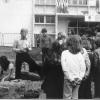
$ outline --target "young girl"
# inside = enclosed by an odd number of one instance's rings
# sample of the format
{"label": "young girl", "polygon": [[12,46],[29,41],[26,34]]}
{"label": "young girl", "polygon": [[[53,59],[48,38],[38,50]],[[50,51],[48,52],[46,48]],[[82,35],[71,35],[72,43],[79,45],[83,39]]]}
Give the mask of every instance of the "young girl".
{"label": "young girl", "polygon": [[1,56],[0,59],[0,78],[1,76],[0,80],[3,81],[7,81],[11,79],[12,78],[14,78],[14,64],[8,60],[6,56]]}

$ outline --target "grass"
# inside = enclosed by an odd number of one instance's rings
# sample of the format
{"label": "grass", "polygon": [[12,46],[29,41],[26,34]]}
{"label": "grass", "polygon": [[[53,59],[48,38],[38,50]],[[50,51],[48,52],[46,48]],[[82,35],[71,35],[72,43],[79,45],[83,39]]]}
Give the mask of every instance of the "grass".
{"label": "grass", "polygon": [[[15,60],[15,56],[16,54],[12,51],[12,47],[6,47],[8,46],[4,47],[6,46],[0,46],[0,56],[8,56],[6,57],[12,61]],[[36,61],[41,61],[42,58],[40,52],[42,51],[40,50],[42,49],[38,48],[33,47],[32,49],[33,50],[29,52],[32,58]]]}

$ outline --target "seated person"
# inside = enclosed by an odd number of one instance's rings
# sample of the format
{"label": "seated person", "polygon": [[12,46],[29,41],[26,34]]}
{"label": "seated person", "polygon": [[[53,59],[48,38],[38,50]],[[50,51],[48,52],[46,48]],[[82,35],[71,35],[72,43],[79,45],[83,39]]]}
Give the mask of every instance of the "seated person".
{"label": "seated person", "polygon": [[8,60],[6,56],[1,56],[0,59],[0,72],[1,76],[0,74],[0,80],[3,81],[7,81],[11,79],[12,78],[14,78],[14,64]]}

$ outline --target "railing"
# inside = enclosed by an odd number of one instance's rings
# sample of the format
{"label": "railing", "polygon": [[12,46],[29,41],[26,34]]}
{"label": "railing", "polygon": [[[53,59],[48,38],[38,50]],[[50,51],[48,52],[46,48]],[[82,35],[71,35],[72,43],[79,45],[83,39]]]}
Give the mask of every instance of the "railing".
{"label": "railing", "polygon": [[[20,34],[18,33],[0,33],[0,46],[13,46],[13,44],[15,40],[19,40],[20,38]],[[40,45],[40,40],[39,42],[40,34],[35,34],[33,35],[34,39],[35,40],[32,40],[32,35],[30,34],[29,33],[27,37],[28,41],[32,42],[33,41],[34,41],[34,46],[37,47]],[[55,38],[55,34],[49,34],[53,41]],[[32,43],[31,42],[31,44],[32,44]]]}
{"label": "railing", "polygon": [[[13,46],[14,41],[20,39],[20,34],[18,33],[0,33],[0,46]],[[29,33],[28,38],[30,41],[31,39],[31,37]]]}

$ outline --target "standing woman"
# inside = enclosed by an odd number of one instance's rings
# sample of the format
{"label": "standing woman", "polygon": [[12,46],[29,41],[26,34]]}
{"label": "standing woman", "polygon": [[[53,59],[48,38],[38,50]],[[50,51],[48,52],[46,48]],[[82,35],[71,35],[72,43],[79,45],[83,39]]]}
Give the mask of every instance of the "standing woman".
{"label": "standing woman", "polygon": [[93,54],[94,58],[94,77],[95,91],[95,98],[100,98],[100,39],[99,37],[96,41],[97,48],[94,52],[94,56]]}
{"label": "standing woman", "polygon": [[80,86],[79,91],[79,99],[91,99],[92,98],[91,87],[91,80],[92,82],[91,77],[91,66],[92,58],[91,45],[87,38],[88,37],[83,36],[85,37],[80,38],[82,39],[82,47],[83,47],[81,52],[85,60],[86,68],[86,70],[85,77]]}
{"label": "standing woman", "polygon": [[62,69],[60,60],[61,56],[61,48],[59,43],[58,42],[54,42],[52,45],[52,49],[48,52],[48,54],[46,58],[46,61],[44,65],[44,71],[45,77],[44,81],[42,85],[42,88],[46,94],[48,100],[49,99],[62,99],[63,97],[63,84],[64,78]]}
{"label": "standing woman", "polygon": [[83,55],[81,53],[81,38],[77,35],[72,35],[74,36],[70,36],[67,41],[67,44],[68,50],[63,51],[61,57],[61,61],[62,67],[64,74],[64,95],[63,93],[64,98],[69,99],[78,99],[78,92],[80,85],[81,82],[85,75],[86,66],[85,65],[85,61]]}

